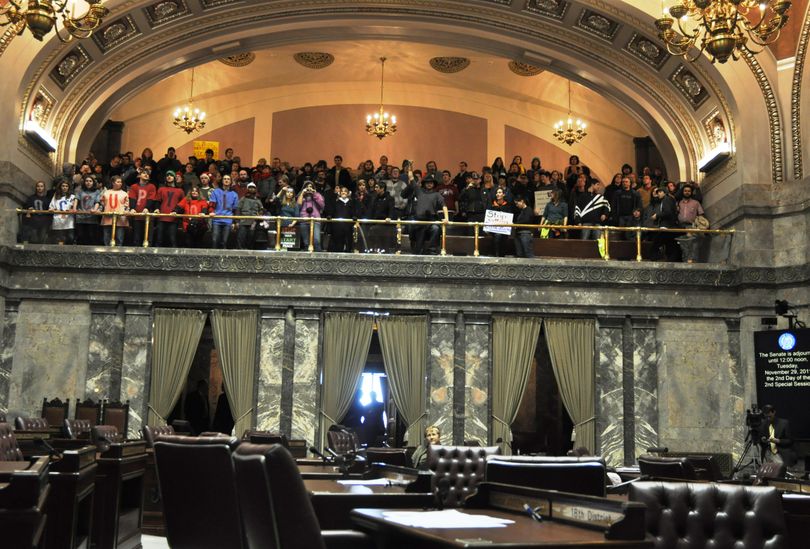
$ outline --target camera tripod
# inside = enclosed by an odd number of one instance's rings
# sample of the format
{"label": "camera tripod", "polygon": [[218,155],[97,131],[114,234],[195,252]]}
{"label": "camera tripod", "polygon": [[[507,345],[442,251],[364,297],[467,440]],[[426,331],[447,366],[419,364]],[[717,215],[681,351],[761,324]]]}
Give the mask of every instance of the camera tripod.
{"label": "camera tripod", "polygon": [[[755,448],[755,440],[759,440],[760,438],[759,434],[753,428],[749,428],[745,441],[745,445],[742,453],[740,457],[732,470],[732,478],[740,471],[747,468],[752,465],[754,466],[754,470],[758,471],[761,465],[761,460],[758,451],[758,444]],[[743,463],[753,448],[754,450],[749,461],[744,464]]]}

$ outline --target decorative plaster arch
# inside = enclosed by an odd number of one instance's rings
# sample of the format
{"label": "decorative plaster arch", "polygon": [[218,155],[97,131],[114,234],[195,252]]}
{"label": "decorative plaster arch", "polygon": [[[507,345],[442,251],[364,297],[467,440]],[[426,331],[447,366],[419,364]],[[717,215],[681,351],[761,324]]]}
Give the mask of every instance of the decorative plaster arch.
{"label": "decorative plaster arch", "polygon": [[[271,45],[295,40],[292,30],[349,35],[356,39],[358,27],[364,29],[365,36],[378,37],[397,32],[397,38],[453,44],[536,63],[546,56],[549,70],[565,75],[626,105],[643,121],[666,158],[668,167],[682,178],[697,178],[697,161],[709,144],[697,107],[687,103],[665,76],[681,60],[668,58],[665,71],[655,70],[618,44],[610,44],[577,28],[569,28],[548,16],[495,0],[475,4],[424,0],[365,2],[311,0],[256,3],[252,5],[222,6],[173,21],[171,35],[156,31],[137,38],[96,58],[67,88],[48,124],[59,145],[57,164],[75,154],[83,131],[92,133],[117,104],[167,75],[211,59],[246,49],[245,43]],[[68,49],[49,45],[32,65],[24,82],[31,82],[22,92],[21,120],[25,119],[35,89]],[[631,14],[599,1],[588,0],[581,5],[561,0],[573,10],[597,7],[621,23],[637,24],[651,18],[626,5]],[[703,79],[701,83],[717,97],[719,88],[713,79],[718,74],[706,63],[695,71]],[[150,2],[129,2],[116,9],[109,21],[146,6]],[[729,128],[733,128],[733,105],[720,101]],[[137,58],[149,66],[149,70],[128,70]]]}
{"label": "decorative plaster arch", "polygon": [[810,42],[810,4],[808,4],[799,38],[795,61],[792,84],[791,103],[791,130],[793,161],[793,178],[798,180],[803,178],[803,157],[805,152],[802,146],[803,141],[802,130],[802,94],[804,75],[804,65],[807,55],[808,46]]}

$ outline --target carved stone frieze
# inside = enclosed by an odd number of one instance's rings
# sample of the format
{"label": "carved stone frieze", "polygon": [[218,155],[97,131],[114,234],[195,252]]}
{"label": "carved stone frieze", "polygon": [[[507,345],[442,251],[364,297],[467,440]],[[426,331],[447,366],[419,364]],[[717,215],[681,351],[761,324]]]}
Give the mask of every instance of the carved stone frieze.
{"label": "carved stone frieze", "polygon": [[185,0],[161,0],[144,8],[144,12],[151,27],[154,28],[179,18],[190,14],[191,12]]}
{"label": "carved stone frieze", "polygon": [[791,100],[791,130],[793,161],[793,179],[803,179],[803,157],[804,151],[802,147],[801,110],[802,83],[804,71],[804,66],[810,41],[810,11],[805,17],[799,38],[794,67]]}
{"label": "carved stone frieze", "polygon": [[767,76],[755,56],[746,50],[742,50],[742,55],[755,77],[763,95],[768,115],[770,134],[772,176],[773,183],[781,183],[784,179],[783,157],[782,126],[777,99],[773,88]]}
{"label": "carved stone frieze", "polygon": [[97,32],[93,33],[92,38],[102,52],[105,53],[139,35],[140,31],[131,15],[127,15],[108,24]]}
{"label": "carved stone frieze", "polygon": [[619,23],[599,13],[589,9],[583,9],[576,24],[580,28],[593,35],[612,41],[621,27]]}
{"label": "carved stone frieze", "polygon": [[86,49],[80,45],[76,45],[70,52],[61,59],[51,72],[51,77],[60,89],[64,90],[70,82],[76,78],[90,63],[91,59]]}
{"label": "carved stone frieze", "polygon": [[658,43],[639,33],[634,33],[624,48],[627,51],[659,71],[670,57],[665,48]]}
{"label": "carved stone frieze", "polygon": [[698,108],[708,99],[709,95],[706,89],[698,79],[684,64],[680,64],[676,70],[670,75],[669,79],[682,94],[694,109]]}
{"label": "carved stone frieze", "polygon": [[569,2],[566,0],[528,0],[526,6],[526,10],[533,13],[559,20],[563,19],[569,7]]}

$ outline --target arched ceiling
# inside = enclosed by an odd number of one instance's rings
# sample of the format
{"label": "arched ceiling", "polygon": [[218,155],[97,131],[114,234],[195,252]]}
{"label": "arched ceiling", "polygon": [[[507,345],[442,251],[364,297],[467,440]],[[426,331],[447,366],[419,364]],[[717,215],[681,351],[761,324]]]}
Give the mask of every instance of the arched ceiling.
{"label": "arched ceiling", "polygon": [[[647,129],[662,152],[669,172],[684,178],[697,176],[697,161],[711,144],[711,136],[705,122],[719,115],[734,140],[734,106],[722,98],[720,73],[703,61],[690,66],[664,52],[654,35],[651,2],[608,0],[384,0],[360,2],[345,0],[248,1],[218,0],[107,1],[112,13],[93,39],[63,46],[52,40],[38,54],[26,73],[18,96],[23,98],[20,115],[22,125],[34,103],[45,101],[48,114],[42,123],[60,144],[57,162],[70,158],[91,138],[115,108],[145,89],[189,67],[243,51],[271,50],[293,44],[344,43],[347,50],[366,40],[388,40],[467,49],[480,54],[545,66],[547,71],[568,78],[621,105]],[[486,84],[499,93],[534,96],[531,82],[510,90],[496,81]],[[367,65],[374,77],[378,72],[366,56],[357,66]],[[461,83],[476,73],[460,74]],[[409,74],[406,63],[401,74]]]}

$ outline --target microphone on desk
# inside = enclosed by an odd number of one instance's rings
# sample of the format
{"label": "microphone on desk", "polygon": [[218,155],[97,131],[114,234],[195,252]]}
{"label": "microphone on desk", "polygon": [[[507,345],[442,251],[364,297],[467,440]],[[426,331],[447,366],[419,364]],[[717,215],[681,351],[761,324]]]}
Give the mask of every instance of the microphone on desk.
{"label": "microphone on desk", "polygon": [[332,449],[328,447],[324,449],[327,450],[325,451],[331,455],[333,459],[337,459],[341,457]]}
{"label": "microphone on desk", "polygon": [[436,486],[436,491],[435,495],[436,503],[436,507],[439,511],[444,509],[444,504],[449,495],[451,486],[450,480],[446,477],[442,477],[437,481]]}
{"label": "microphone on desk", "polygon": [[40,437],[36,437],[32,440],[36,446],[45,447],[48,451],[50,456],[62,457],[62,452],[56,449],[51,445],[44,439]]}
{"label": "microphone on desk", "polygon": [[323,462],[327,462],[328,460],[327,456],[326,456],[322,453],[314,446],[309,446],[309,451],[313,454],[321,458]]}

